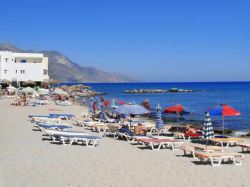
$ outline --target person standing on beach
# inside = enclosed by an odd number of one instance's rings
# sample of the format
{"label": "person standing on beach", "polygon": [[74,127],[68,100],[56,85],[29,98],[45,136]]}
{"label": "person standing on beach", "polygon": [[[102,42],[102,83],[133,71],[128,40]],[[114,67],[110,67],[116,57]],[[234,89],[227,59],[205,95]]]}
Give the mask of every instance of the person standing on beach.
{"label": "person standing on beach", "polygon": [[97,103],[96,101],[92,103],[94,104],[92,106],[93,112],[95,116],[96,110],[97,105],[96,107]]}
{"label": "person standing on beach", "polygon": [[150,111],[150,104],[149,99],[145,99],[147,100],[144,100],[142,104],[144,107],[145,108],[149,111]]}

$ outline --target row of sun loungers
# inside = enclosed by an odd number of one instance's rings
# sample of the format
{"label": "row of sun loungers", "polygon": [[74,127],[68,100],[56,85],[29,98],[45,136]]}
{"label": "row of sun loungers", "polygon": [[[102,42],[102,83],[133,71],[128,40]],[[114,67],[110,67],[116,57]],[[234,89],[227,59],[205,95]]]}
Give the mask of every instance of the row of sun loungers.
{"label": "row of sun loungers", "polygon": [[73,119],[75,115],[69,114],[50,114],[46,116],[38,116],[34,115],[28,116],[32,119],[33,125],[33,126],[37,128],[43,132],[43,134],[49,136],[53,143],[59,143],[65,145],[79,144],[80,143],[87,146],[88,147],[94,147],[100,143],[102,137],[90,135],[89,133],[78,131],[68,131],[73,127],[61,123],[62,119],[67,120]]}
{"label": "row of sun loungers", "polygon": [[[173,150],[183,150],[185,156],[189,151],[193,158],[198,159],[199,159],[201,163],[208,162],[213,166],[219,166],[223,163],[228,162],[226,163],[231,163],[235,165],[241,165],[244,159],[244,155],[240,153],[229,152],[225,152],[224,149],[225,148],[229,147],[231,145],[237,145],[242,147],[242,151],[249,151],[250,149],[250,144],[244,143],[238,143],[244,141],[244,139],[240,138],[228,138],[214,139],[213,141],[219,142],[219,146],[210,146],[198,144],[190,145],[184,145],[184,141],[182,141],[174,139],[166,138],[162,138],[151,136],[134,136],[117,132],[112,132],[112,135],[116,138],[120,136],[125,136],[127,140],[136,141],[152,149],[153,150],[159,150],[162,148],[170,148]],[[226,143],[226,146],[222,146],[221,143]]]}
{"label": "row of sun loungers", "polygon": [[[173,150],[182,150],[186,156],[189,152],[193,158],[198,159],[203,163],[207,162],[214,166],[218,166],[225,162],[234,164],[235,165],[241,165],[244,159],[244,155],[240,153],[236,153],[224,152],[225,148],[236,145],[241,147],[243,152],[250,151],[250,144],[245,143],[243,138],[215,138],[210,141],[219,146],[203,145],[199,144],[185,145],[185,141],[189,140],[189,138],[185,140],[186,134],[183,139],[182,134],[177,134],[176,136],[182,137],[183,140],[174,139],[174,137],[158,136],[149,135],[145,136],[141,135],[135,135],[132,131],[123,129],[119,127],[119,124],[109,123],[105,123],[98,121],[93,121],[89,118],[85,118],[84,120],[76,120],[73,115],[67,114],[50,114],[47,116],[30,116],[36,123],[33,125],[43,131],[44,134],[50,136],[54,143],[59,143],[65,145],[71,145],[80,143],[89,147],[94,147],[99,144],[102,138],[99,136],[93,136],[86,132],[74,131],[68,130],[72,127],[64,124],[61,124],[62,119],[67,120],[74,120],[77,126],[83,127],[98,133],[102,132],[106,135],[110,135],[116,139],[122,138],[130,142],[137,142],[153,150],[158,150],[166,148],[169,148]],[[48,120],[46,123],[37,123],[38,119],[42,119],[45,118]],[[56,120],[61,120],[59,123],[51,123],[51,119]]]}

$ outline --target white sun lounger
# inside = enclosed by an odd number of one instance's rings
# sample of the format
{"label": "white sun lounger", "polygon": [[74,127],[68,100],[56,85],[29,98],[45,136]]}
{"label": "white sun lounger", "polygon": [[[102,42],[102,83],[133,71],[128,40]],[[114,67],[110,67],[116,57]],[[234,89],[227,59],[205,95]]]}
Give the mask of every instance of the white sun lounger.
{"label": "white sun lounger", "polygon": [[56,134],[57,135],[61,135],[61,136],[65,135],[66,137],[66,135],[70,136],[74,136],[77,135],[75,136],[79,135],[77,136],[85,135],[89,135],[89,134],[85,132],[75,131],[61,131],[53,129],[44,129],[44,134],[51,136],[51,137]]}
{"label": "white sun lounger", "polygon": [[[246,140],[242,138],[230,137],[226,138],[215,138],[211,139],[211,141],[216,143],[217,144],[221,145],[221,147],[225,148],[229,148],[227,147],[235,145],[240,142],[245,142]],[[225,143],[225,147],[224,145]]]}
{"label": "white sun lounger", "polygon": [[245,152],[250,151],[250,143],[242,142],[238,143],[237,142],[237,146],[240,146],[242,148],[242,152]]}
{"label": "white sun lounger", "polygon": [[244,156],[242,154],[238,153],[228,153],[224,152],[218,153],[212,153],[200,152],[196,152],[195,155],[201,162],[208,161],[210,161],[211,165],[214,166],[220,166],[222,162],[228,161],[226,162],[231,162],[235,165],[242,165],[242,160],[243,162]]}
{"label": "white sun lounger", "polygon": [[34,123],[33,126],[37,128],[43,132],[44,132],[45,129],[49,129],[62,130],[66,130],[72,128],[72,127],[67,125],[61,124],[50,124]]}
{"label": "white sun lounger", "polygon": [[161,147],[166,148],[164,147],[169,147],[173,150],[179,150],[179,147],[185,142],[181,141],[172,139],[160,138],[161,139],[157,138],[142,138],[144,139],[140,139],[138,140],[144,144],[144,145],[149,147],[153,150],[159,150]]}
{"label": "white sun lounger", "polygon": [[214,152],[219,151],[217,152],[222,152],[224,151],[222,147],[217,146],[213,146],[199,145],[184,145],[180,147],[180,150],[183,150],[184,152],[185,157],[189,151],[190,153],[193,157],[194,158],[196,158],[195,153],[195,152],[199,151],[206,152]]}
{"label": "white sun lounger", "polygon": [[30,121],[37,123],[61,123],[62,120],[58,118],[54,118],[44,117],[32,117],[32,120]]}
{"label": "white sun lounger", "polygon": [[77,143],[81,142],[82,144],[86,144],[87,147],[94,147],[100,142],[101,138],[97,136],[85,135],[66,135],[54,134],[52,137],[54,142],[58,139],[60,139],[58,140],[64,144],[62,145],[66,145],[67,142],[69,142],[70,147],[73,143]]}

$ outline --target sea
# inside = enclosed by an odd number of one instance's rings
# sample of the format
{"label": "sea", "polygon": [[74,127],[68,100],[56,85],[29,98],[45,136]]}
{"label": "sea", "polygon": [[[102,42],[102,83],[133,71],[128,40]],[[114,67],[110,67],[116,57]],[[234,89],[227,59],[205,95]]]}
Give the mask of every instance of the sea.
{"label": "sea", "polygon": [[[91,87],[96,91],[105,92],[104,96],[105,100],[114,98],[126,102],[135,102],[140,105],[145,99],[149,99],[152,111],[153,111],[158,103],[163,110],[167,107],[177,104],[183,105],[192,114],[183,116],[182,120],[188,122],[188,121],[202,124],[204,119],[204,113],[210,108],[222,104],[227,104],[240,111],[242,115],[233,117],[225,117],[225,128],[235,130],[246,131],[250,131],[250,82],[178,82],[174,83],[82,83]],[[137,94],[124,93],[125,90],[136,89],[170,89],[172,88],[187,89],[196,91],[194,92],[172,93],[159,93]],[[222,116],[211,116],[214,128],[221,129],[222,125]],[[168,117],[176,117],[171,115]]]}

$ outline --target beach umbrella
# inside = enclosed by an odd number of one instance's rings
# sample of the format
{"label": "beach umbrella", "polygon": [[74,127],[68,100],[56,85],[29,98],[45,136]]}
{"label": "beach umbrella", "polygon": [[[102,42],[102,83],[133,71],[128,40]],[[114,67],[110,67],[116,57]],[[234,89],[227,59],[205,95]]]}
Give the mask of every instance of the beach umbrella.
{"label": "beach umbrella", "polygon": [[114,110],[114,113],[116,113],[124,115],[129,115],[130,117],[130,128],[131,126],[131,121],[132,123],[131,116],[132,115],[144,115],[149,113],[149,111],[142,106],[137,104],[133,102],[134,103],[130,103],[122,105],[118,107]]}
{"label": "beach umbrella", "polygon": [[206,141],[206,145],[208,144],[208,140],[214,138],[214,133],[212,124],[210,116],[208,112],[205,113],[205,118],[204,123],[203,125],[202,136]]}
{"label": "beach umbrella", "polygon": [[216,106],[212,108],[208,109],[209,114],[213,116],[222,116],[222,120],[223,136],[224,134],[224,117],[227,116],[239,116],[240,114],[241,113],[232,107],[226,104],[221,104],[218,106]]}
{"label": "beach umbrella", "polygon": [[63,95],[68,96],[68,93],[61,89],[57,88],[53,91],[53,94],[59,95]]}
{"label": "beach umbrella", "polygon": [[37,93],[40,95],[49,95],[49,90],[40,88],[37,90]]}
{"label": "beach umbrella", "polygon": [[155,126],[156,124],[156,129],[158,129],[158,130],[163,128],[164,124],[162,119],[161,116],[161,108],[159,104],[156,106],[156,122]]}
{"label": "beach umbrella", "polygon": [[31,93],[32,94],[36,91],[32,88],[30,87],[26,87],[21,90],[18,91],[20,92],[27,93]]}
{"label": "beach umbrella", "polygon": [[176,114],[177,116],[177,122],[178,124],[179,120],[180,115],[189,114],[191,113],[187,111],[182,105],[178,104],[177,105],[171,106],[166,108],[163,112],[165,113],[172,114]]}
{"label": "beach umbrella", "polygon": [[142,115],[147,114],[150,112],[142,106],[135,103],[127,103],[129,104],[125,104],[118,107],[114,110],[115,113],[129,115]]}
{"label": "beach umbrella", "polygon": [[9,86],[6,88],[8,91],[12,91],[13,92],[17,90],[18,89],[12,86]]}
{"label": "beach umbrella", "polygon": [[115,109],[116,108],[121,105],[127,104],[125,102],[115,99],[110,99],[104,102],[104,106],[110,106],[110,107]]}

